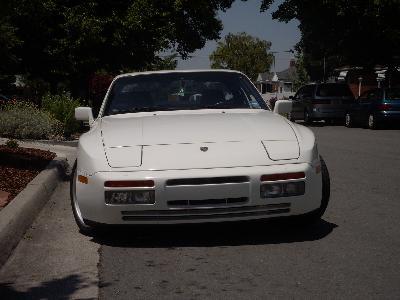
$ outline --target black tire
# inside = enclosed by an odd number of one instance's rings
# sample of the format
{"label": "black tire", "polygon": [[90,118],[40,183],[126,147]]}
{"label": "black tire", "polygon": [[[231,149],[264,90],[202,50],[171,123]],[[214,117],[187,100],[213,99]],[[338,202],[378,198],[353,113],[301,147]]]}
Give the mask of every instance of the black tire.
{"label": "black tire", "polygon": [[330,196],[330,179],[329,172],[325,163],[325,162],[321,156],[320,158],[321,164],[322,186],[322,196],[321,203],[319,208],[301,217],[301,223],[306,225],[313,224],[319,221],[325,212],[327,208],[329,202]]}
{"label": "black tire", "polygon": [[310,124],[314,121],[313,120],[310,115],[307,109],[306,111],[305,109],[304,113],[304,117],[303,117],[305,125],[306,124]]}
{"label": "black tire", "polygon": [[354,127],[355,124],[354,123],[353,118],[352,118],[350,113],[346,113],[345,118],[345,125],[347,128],[351,128]]}
{"label": "black tire", "polygon": [[94,232],[96,228],[85,223],[81,215],[80,210],[78,204],[76,200],[76,193],[77,169],[76,171],[77,166],[77,162],[76,161],[73,167],[70,182],[70,193],[71,205],[75,221],[81,233],[87,235],[93,235]]}

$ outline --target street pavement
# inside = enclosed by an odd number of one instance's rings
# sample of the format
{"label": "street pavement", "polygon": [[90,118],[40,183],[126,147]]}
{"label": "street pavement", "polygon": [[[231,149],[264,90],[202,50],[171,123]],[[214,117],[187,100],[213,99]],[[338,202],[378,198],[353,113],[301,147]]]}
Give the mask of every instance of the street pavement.
{"label": "street pavement", "polygon": [[[0,296],[7,292],[7,299],[39,298],[40,293],[64,299],[74,298],[127,299],[218,299],[305,298],[400,299],[400,130],[382,130],[374,131],[357,128],[348,129],[341,126],[325,126],[321,123],[311,127],[317,137],[320,154],[324,157],[331,175],[331,200],[323,220],[314,226],[305,228],[290,223],[274,222],[246,222],[211,225],[132,227],[124,229],[119,228],[93,238],[80,235],[73,224],[71,212],[68,208],[68,182],[61,185],[53,197],[54,204],[49,203],[33,226],[33,232],[19,244],[14,254],[0,273]],[[55,245],[55,239],[64,243],[65,251]],[[66,270],[65,275],[56,273],[54,268]],[[57,255],[57,264],[54,260],[53,255]],[[60,209],[52,209],[52,204]],[[39,266],[48,265],[47,269]]]}

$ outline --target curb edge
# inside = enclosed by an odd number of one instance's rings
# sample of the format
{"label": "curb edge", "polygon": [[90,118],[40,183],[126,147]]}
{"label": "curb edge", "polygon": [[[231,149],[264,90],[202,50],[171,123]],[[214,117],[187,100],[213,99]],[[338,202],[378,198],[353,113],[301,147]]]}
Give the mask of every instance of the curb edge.
{"label": "curb edge", "polygon": [[65,179],[66,175],[67,161],[65,157],[57,157],[48,164],[46,168],[42,171],[3,209],[0,212],[0,269],[10,256],[12,252],[24,235],[27,230],[32,224],[44,206],[50,198],[54,190],[61,181]]}

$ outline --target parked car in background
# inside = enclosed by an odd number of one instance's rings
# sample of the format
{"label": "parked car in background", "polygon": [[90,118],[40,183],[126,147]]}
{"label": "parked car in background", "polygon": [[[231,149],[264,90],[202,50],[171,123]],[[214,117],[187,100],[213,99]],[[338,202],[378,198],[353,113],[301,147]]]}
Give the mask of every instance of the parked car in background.
{"label": "parked car in background", "polygon": [[306,222],[319,219],[327,208],[329,197],[329,173],[318,153],[316,140],[312,131],[303,126],[291,123],[280,114],[290,113],[291,101],[277,101],[273,113],[265,104],[259,93],[247,77],[240,72],[224,70],[168,71],[133,73],[118,76],[113,82],[105,98],[98,117],[94,120],[91,108],[87,107],[76,108],[75,115],[78,120],[89,121],[91,129],[80,137],[76,162],[71,182],[71,203],[76,222],[83,232],[87,232],[100,224],[161,224],[215,222],[259,219],[283,216],[302,216]]}
{"label": "parked car in background", "polygon": [[290,98],[293,103],[292,111],[290,116],[292,120],[304,119],[305,123],[310,123],[317,120],[323,120],[327,121],[338,120],[344,120],[346,113],[355,101],[355,99],[348,85],[343,83],[322,83],[320,84],[309,84],[304,86],[299,89],[295,96]]}
{"label": "parked car in background", "polygon": [[357,125],[366,126],[371,129],[376,129],[388,123],[396,123],[400,124],[400,87],[396,87],[394,88],[379,88],[370,90],[362,94],[348,112],[346,113],[345,122],[346,127],[352,127]]}
{"label": "parked car in background", "polygon": [[0,108],[2,108],[9,100],[10,102],[10,99],[4,95],[0,94]]}

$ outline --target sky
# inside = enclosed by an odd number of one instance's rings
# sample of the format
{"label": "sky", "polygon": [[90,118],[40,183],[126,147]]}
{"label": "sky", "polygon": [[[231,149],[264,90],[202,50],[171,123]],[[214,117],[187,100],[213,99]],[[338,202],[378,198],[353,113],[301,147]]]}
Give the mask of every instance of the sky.
{"label": "sky", "polygon": [[[260,13],[260,9],[261,0],[249,0],[245,2],[236,0],[230,9],[225,12],[221,12],[217,15],[223,24],[224,28],[221,34],[221,40],[229,33],[245,32],[251,35],[272,42],[271,51],[281,52],[275,54],[276,67],[276,71],[280,71],[288,68],[290,59],[294,57],[292,53],[282,53],[282,51],[286,51],[293,48],[296,43],[300,40],[300,33],[297,21],[292,21],[288,23],[280,22],[272,19],[271,13],[282,0],[278,0],[267,12]],[[177,69],[206,69],[210,68],[209,56],[216,47],[217,41],[208,41],[204,48],[195,52],[192,58],[185,60],[179,60]]]}

